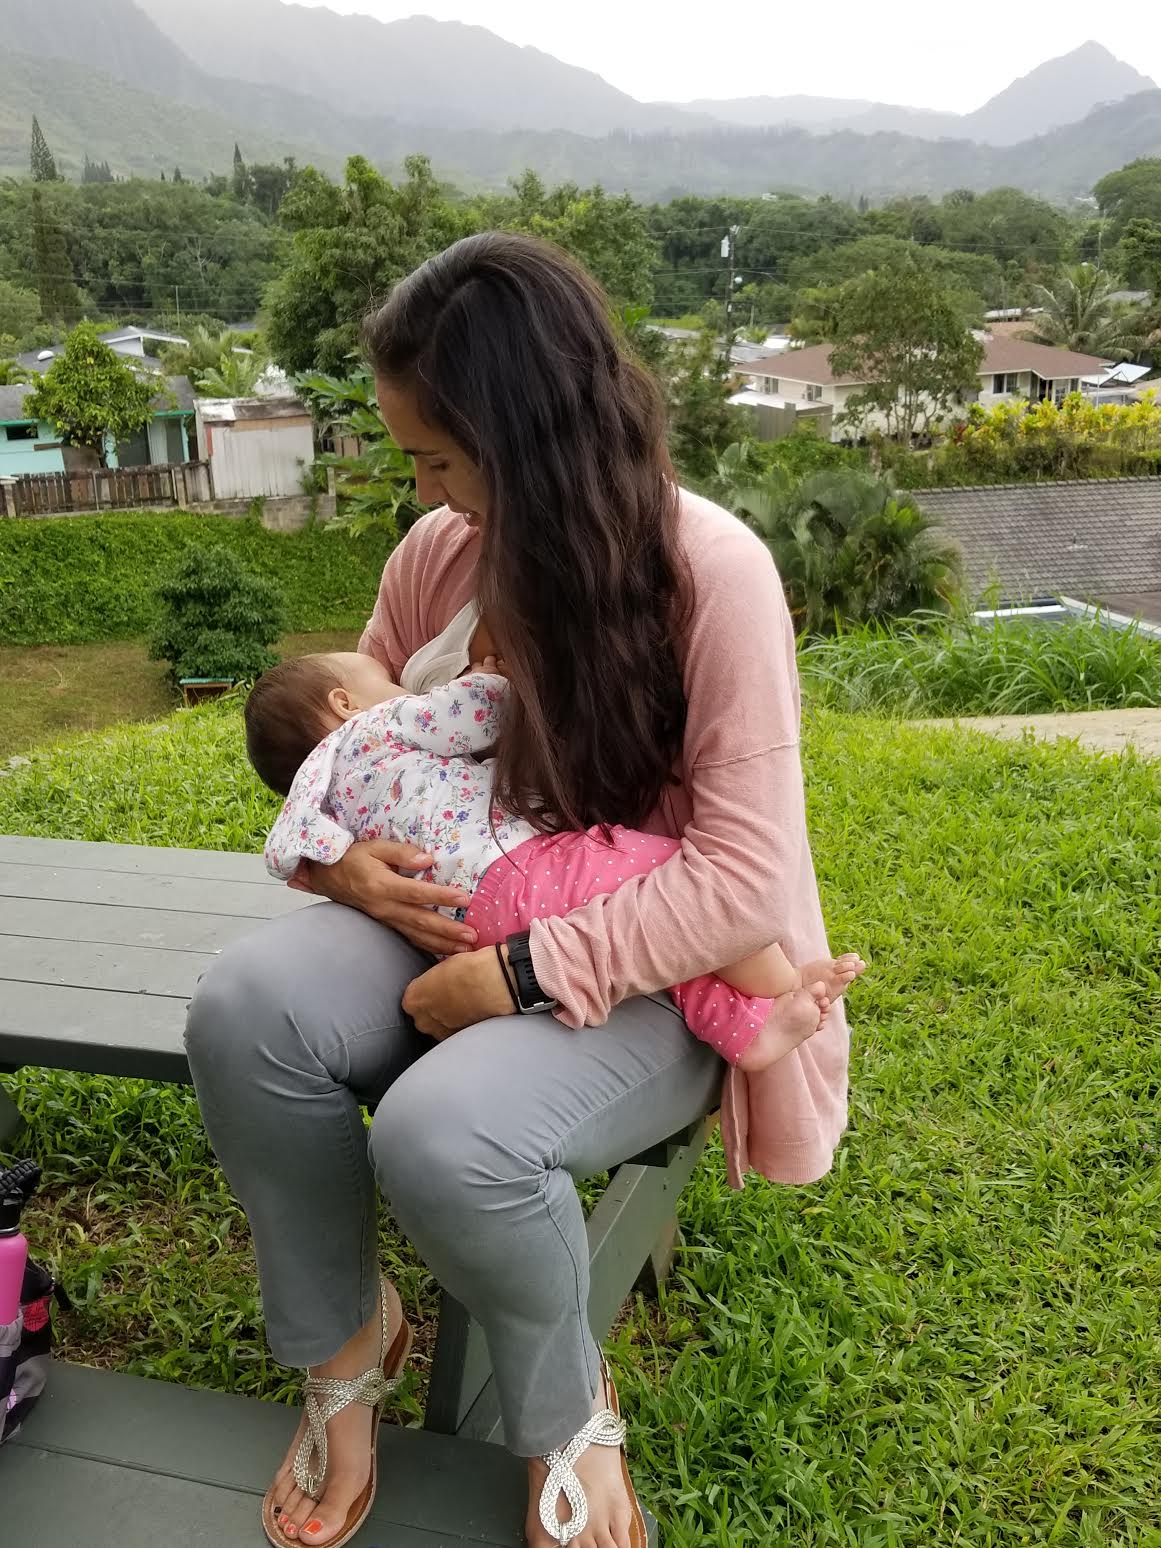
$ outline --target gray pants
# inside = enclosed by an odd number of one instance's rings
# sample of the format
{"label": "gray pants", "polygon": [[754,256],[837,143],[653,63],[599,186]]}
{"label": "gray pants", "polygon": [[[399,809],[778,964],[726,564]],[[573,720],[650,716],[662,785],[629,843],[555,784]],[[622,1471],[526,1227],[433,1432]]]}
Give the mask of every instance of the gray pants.
{"label": "gray pants", "polygon": [[[694,1039],[664,996],[627,1001],[602,1029],[567,1030],[549,1016],[493,1019],[436,1044],[417,1033],[400,1010],[403,991],[430,962],[397,935],[356,911],[325,902],[277,919],[226,949],[204,977],[190,1007],[186,1045],[204,1122],[220,1162],[249,1217],[257,1255],[269,1344],[280,1361],[305,1367],[331,1357],[376,1311],[378,1282],[376,1178],[397,1220],[442,1286],[466,1306],[487,1335],[507,1442],[519,1456],[539,1455],[566,1442],[587,1420],[598,1381],[598,1355],[586,1318],[589,1266],[583,1215],[572,1181],[602,1171],[700,1117],[716,1104],[722,1069],[718,1055]],[[375,1108],[369,1140],[360,1105]]]}

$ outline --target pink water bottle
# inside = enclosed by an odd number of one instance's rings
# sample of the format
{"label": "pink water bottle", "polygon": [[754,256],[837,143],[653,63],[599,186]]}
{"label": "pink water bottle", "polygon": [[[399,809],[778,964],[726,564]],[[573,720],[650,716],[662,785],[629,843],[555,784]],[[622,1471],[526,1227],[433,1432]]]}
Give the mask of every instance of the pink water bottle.
{"label": "pink water bottle", "polygon": [[0,1174],[0,1326],[15,1322],[20,1310],[21,1298],[29,1245],[20,1230],[20,1218],[25,1205],[35,1189],[40,1176],[40,1168],[33,1162],[25,1161]]}

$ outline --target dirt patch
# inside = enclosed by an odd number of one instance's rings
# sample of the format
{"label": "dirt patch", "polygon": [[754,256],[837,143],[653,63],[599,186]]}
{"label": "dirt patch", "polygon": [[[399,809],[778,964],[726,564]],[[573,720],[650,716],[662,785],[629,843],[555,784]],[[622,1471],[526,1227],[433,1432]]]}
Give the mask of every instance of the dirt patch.
{"label": "dirt patch", "polygon": [[1143,756],[1161,758],[1161,709],[1137,709],[1047,714],[1027,716],[966,717],[955,720],[925,720],[915,724],[947,728],[956,726],[1009,739],[1020,739],[1028,730],[1041,740],[1076,739],[1082,747],[1099,752],[1119,752],[1132,745]]}

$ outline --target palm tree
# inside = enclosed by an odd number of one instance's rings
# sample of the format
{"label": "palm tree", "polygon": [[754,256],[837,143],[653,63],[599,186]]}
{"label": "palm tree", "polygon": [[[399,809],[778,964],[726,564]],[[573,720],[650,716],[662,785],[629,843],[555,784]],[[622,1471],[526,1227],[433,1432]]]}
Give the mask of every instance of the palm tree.
{"label": "palm tree", "polygon": [[0,359],[0,386],[10,386],[27,384],[33,380],[33,374],[14,359]]}
{"label": "palm tree", "polygon": [[959,591],[962,570],[959,551],[908,494],[899,494],[890,480],[853,468],[827,469],[798,482],[781,468],[755,476],[743,451],[731,446],[719,461],[717,486],[727,504],[764,539],[779,568],[797,632],[807,634],[830,633],[844,623],[892,619],[949,607]]}
{"label": "palm tree", "polygon": [[243,398],[252,396],[269,363],[261,353],[243,353],[232,350],[221,355],[216,366],[199,375],[196,380],[198,395],[216,398]]}
{"label": "palm tree", "polygon": [[1145,336],[1141,308],[1112,300],[1117,287],[1115,281],[1102,271],[1087,263],[1064,268],[1052,287],[1037,286],[1034,291],[1038,305],[1043,308],[1028,336],[1036,342],[1110,359],[1124,359],[1139,353],[1144,346]]}

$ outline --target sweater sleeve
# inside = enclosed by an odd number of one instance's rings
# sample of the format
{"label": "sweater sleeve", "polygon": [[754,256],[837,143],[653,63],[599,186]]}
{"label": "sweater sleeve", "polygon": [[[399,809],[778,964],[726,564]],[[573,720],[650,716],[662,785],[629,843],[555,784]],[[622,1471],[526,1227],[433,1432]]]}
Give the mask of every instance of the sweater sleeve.
{"label": "sweater sleeve", "polygon": [[532,952],[539,983],[559,1002],[559,1018],[571,1026],[600,1025],[620,1000],[667,987],[740,959],[779,939],[792,909],[806,841],[803,788],[798,746],[799,702],[792,627],[778,575],[764,546],[740,524],[719,534],[693,562],[695,599],[683,666],[688,711],[683,763],[692,815],[680,837],[681,849],[659,868],[561,918],[533,921]]}
{"label": "sweater sleeve", "polygon": [[391,552],[384,570],[372,615],[359,642],[358,651],[371,656],[387,668],[396,681],[420,642],[417,638],[419,577],[421,538],[417,527]]}

